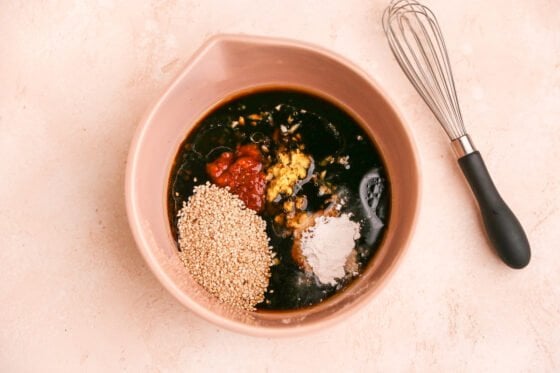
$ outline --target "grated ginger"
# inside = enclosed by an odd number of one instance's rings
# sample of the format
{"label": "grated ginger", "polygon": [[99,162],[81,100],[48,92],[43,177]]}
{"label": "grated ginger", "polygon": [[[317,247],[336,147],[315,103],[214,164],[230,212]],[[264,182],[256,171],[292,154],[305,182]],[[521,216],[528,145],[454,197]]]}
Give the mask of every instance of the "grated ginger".
{"label": "grated ginger", "polygon": [[307,176],[307,172],[311,164],[311,158],[297,150],[286,153],[282,152],[278,154],[278,162],[268,169],[267,178],[269,182],[267,190],[267,200],[271,202],[275,200],[280,194],[291,195],[294,193],[294,186],[298,181],[303,179]]}

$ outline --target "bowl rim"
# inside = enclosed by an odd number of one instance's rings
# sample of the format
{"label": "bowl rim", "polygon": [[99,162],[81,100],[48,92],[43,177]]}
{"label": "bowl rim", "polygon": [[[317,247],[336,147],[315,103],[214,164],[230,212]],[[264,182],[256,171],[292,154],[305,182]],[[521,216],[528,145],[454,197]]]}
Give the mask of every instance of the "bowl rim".
{"label": "bowl rim", "polygon": [[[310,43],[284,38],[235,34],[218,34],[208,37],[185,63],[181,71],[174,77],[154,103],[148,107],[138,124],[130,144],[125,173],[125,193],[126,209],[129,225],[137,247],[151,271],[167,291],[189,310],[203,319],[213,324],[238,333],[259,337],[282,337],[306,334],[331,326],[346,318],[363,306],[385,287],[397,268],[409,246],[415,231],[421,206],[422,182],[419,153],[414,136],[395,103],[374,79],[352,62],[334,52]],[[394,262],[383,274],[377,286],[372,290],[361,295],[348,307],[339,310],[327,319],[303,325],[296,324],[280,328],[256,326],[229,319],[208,311],[183,293],[163,270],[150,250],[151,246],[145,236],[137,209],[136,200],[135,176],[139,166],[137,161],[143,139],[149,123],[154,115],[193,65],[210,49],[220,42],[230,42],[252,44],[262,44],[300,49],[326,57],[352,71],[379,93],[401,125],[410,146],[413,162],[412,169],[417,181],[416,193],[413,197],[414,203],[411,223],[401,249],[397,254]]]}

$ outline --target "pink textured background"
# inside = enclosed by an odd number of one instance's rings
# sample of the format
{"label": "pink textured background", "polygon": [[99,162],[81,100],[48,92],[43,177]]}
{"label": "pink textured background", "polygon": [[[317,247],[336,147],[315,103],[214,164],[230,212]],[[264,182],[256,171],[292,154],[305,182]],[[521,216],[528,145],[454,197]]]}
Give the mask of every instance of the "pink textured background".
{"label": "pink textured background", "polygon": [[[480,229],[473,203],[443,134],[390,55],[379,22],[386,1],[168,1],[122,2],[110,1],[0,1],[0,372],[52,371],[140,371],[153,372],[206,370],[285,371],[289,369],[395,371],[560,371],[560,177],[560,4],[548,0],[450,2],[442,0],[425,1],[436,11],[447,40],[466,123],[501,192],[527,230],[533,249],[533,262],[523,271],[508,270],[490,251]],[[294,38],[318,44],[346,56],[378,80],[398,105],[415,135],[422,162],[424,194],[417,232],[399,270],[376,299],[346,322],[311,336],[277,340],[263,340],[230,333],[198,319],[165,292],[142,261],[129,232],[124,209],[123,180],[128,145],[140,117],[206,37],[219,32],[237,32]]]}

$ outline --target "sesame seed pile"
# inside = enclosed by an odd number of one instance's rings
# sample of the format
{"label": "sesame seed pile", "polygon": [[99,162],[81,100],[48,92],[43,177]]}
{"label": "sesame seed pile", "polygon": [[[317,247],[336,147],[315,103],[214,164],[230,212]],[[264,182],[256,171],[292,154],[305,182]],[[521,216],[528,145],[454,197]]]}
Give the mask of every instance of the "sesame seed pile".
{"label": "sesame seed pile", "polygon": [[194,279],[210,293],[217,297],[220,301],[245,310],[255,310],[255,306],[264,300],[264,295],[268,286],[273,256],[266,231],[266,222],[251,209],[247,209],[242,201],[226,189],[208,183],[194,187],[194,193],[179,212],[178,226],[180,253],[180,257]]}

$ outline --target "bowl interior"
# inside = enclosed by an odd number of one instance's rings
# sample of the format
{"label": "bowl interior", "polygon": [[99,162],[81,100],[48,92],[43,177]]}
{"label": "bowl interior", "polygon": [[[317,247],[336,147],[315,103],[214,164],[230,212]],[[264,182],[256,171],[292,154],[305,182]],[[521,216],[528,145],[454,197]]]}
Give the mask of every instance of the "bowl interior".
{"label": "bowl interior", "polygon": [[[126,192],[128,213],[131,227],[139,247],[149,266],[165,287],[180,301],[193,311],[212,322],[230,329],[254,335],[286,335],[319,328],[340,319],[372,296],[396,265],[411,235],[416,215],[419,195],[419,177],[414,147],[403,123],[382,92],[363,74],[338,57],[312,46],[277,39],[234,36],[218,36],[208,41],[194,56],[183,71],[142,121],[131,146],[127,171]],[[267,88],[287,88],[306,91],[321,96],[343,108],[359,122],[374,141],[385,162],[391,185],[391,210],[390,219],[381,245],[363,274],[344,291],[316,306],[292,311],[266,312],[245,312],[220,304],[190,277],[178,256],[167,218],[166,196],[170,169],[179,146],[196,123],[221,102],[239,94]]]}

